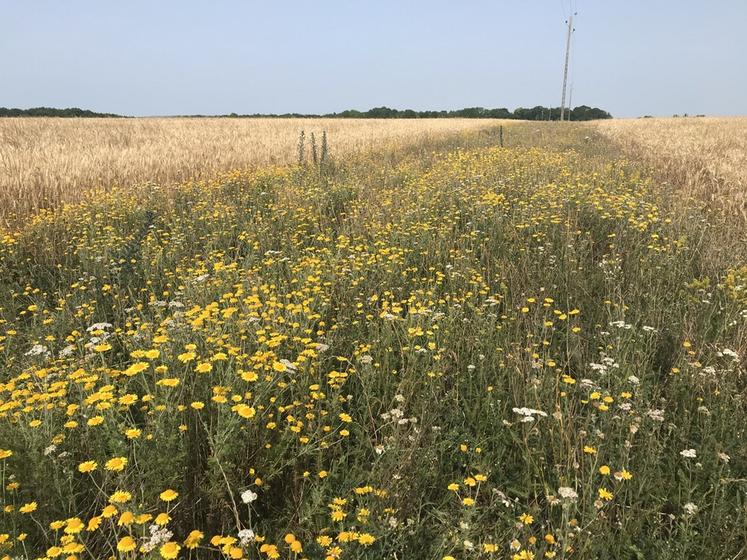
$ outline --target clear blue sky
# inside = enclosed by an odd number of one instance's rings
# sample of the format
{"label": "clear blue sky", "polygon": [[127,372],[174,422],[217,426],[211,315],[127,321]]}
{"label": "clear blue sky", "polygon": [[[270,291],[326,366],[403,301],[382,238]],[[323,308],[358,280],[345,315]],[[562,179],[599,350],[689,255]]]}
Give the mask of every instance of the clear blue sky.
{"label": "clear blue sky", "polygon": [[[450,109],[468,106],[509,107],[560,104],[566,18],[571,0],[375,0],[262,0],[0,0],[0,106],[29,108],[34,106],[77,107],[132,115],[201,114],[272,112],[328,112],[385,105],[398,108]],[[616,116],[669,115],[674,113],[747,114],[747,0],[573,0],[577,14],[572,63],[573,103],[604,107]]]}

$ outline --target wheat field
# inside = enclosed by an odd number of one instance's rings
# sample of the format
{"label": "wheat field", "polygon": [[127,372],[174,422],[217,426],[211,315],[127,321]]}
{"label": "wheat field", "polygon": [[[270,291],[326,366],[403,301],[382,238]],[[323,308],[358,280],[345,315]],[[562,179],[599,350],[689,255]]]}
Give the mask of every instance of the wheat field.
{"label": "wheat field", "polygon": [[654,169],[658,170],[660,178],[677,186],[686,194],[706,199],[714,206],[723,208],[728,213],[747,220],[747,117],[701,117],[695,118],[619,119],[594,122],[597,129],[621,146],[632,157],[646,160]]}
{"label": "wheat field", "polygon": [[389,144],[396,146],[454,132],[478,129],[494,125],[496,121],[468,119],[423,119],[411,120],[377,119],[161,118],[113,119],[5,118],[0,121],[0,224],[8,224],[16,216],[78,200],[83,192],[94,187],[125,186],[142,182],[171,183],[191,178],[209,177],[221,171],[275,163],[284,164],[295,161],[300,130],[306,132],[308,145],[312,132],[321,141],[322,131],[327,131],[330,153],[338,155]]}

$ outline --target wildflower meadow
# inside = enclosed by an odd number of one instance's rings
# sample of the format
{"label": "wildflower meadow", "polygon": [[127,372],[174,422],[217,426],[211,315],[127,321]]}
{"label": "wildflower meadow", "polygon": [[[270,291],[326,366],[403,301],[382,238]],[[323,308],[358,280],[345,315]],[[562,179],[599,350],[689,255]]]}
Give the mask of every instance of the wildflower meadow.
{"label": "wildflower meadow", "polygon": [[173,185],[149,183],[85,193],[80,201],[25,217],[0,233],[0,557],[11,559],[410,559],[469,560],[742,558],[747,547],[747,376],[747,225],[707,201],[659,179],[651,163],[630,159],[589,124],[518,123],[495,127],[316,159],[302,145],[297,163],[226,172]]}

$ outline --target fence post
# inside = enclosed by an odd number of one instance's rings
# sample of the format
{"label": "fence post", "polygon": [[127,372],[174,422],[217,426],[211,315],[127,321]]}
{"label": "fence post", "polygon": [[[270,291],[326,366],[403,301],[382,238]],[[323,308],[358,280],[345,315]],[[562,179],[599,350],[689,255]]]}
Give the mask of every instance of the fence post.
{"label": "fence post", "polygon": [[504,138],[503,125],[500,125],[499,132],[499,137],[500,147],[503,147],[504,145]]}

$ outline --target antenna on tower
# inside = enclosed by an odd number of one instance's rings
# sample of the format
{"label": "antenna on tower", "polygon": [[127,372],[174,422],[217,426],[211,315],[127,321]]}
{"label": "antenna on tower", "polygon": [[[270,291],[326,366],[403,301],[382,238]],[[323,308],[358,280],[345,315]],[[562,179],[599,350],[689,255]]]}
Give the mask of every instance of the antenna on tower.
{"label": "antenna on tower", "polygon": [[567,21],[568,29],[567,34],[563,80],[562,96],[561,101],[561,105],[560,120],[563,121],[565,116],[565,104],[567,87],[567,83],[569,60],[571,44],[571,37],[574,30],[573,25],[573,17],[578,12],[575,12],[570,15]]}

